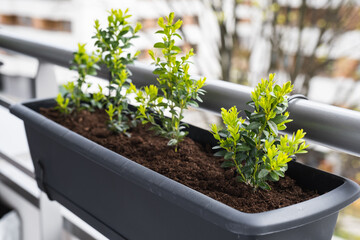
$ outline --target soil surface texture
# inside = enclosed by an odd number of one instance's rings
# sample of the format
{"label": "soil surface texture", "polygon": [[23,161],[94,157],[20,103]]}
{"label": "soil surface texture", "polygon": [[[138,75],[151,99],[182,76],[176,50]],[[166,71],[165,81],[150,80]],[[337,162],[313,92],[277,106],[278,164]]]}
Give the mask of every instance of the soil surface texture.
{"label": "soil surface texture", "polygon": [[219,157],[214,157],[210,146],[205,147],[195,142],[191,138],[186,138],[179,146],[178,152],[175,152],[173,147],[167,146],[168,140],[159,136],[155,136],[147,127],[140,124],[135,128],[130,131],[132,137],[130,138],[122,134],[114,134],[107,129],[106,123],[108,118],[105,112],[101,111],[97,111],[93,113],[86,111],[82,111],[67,117],[60,115],[58,111],[53,109],[40,109],[41,114],[75,132],[142,165],[185,185],[208,196],[243,212],[250,213],[262,212],[280,208],[301,202],[319,196],[316,192],[304,189],[297,185],[295,181],[287,176],[278,182],[270,182],[271,191],[259,189],[255,191],[249,186],[243,183],[239,183],[235,179],[236,174],[235,169],[224,169],[220,167],[221,163],[225,160]]}

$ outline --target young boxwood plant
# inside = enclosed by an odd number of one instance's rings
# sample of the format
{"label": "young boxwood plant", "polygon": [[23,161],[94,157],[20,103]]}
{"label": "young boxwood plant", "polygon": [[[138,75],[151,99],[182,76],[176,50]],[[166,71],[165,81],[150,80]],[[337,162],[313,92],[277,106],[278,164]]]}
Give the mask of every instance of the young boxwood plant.
{"label": "young boxwood plant", "polygon": [[83,109],[88,109],[88,105],[89,104],[85,103],[89,101],[90,96],[83,91],[83,86],[88,86],[86,82],[86,75],[96,75],[98,69],[100,69],[98,65],[99,57],[93,54],[89,55],[86,52],[85,44],[78,43],[78,51],[74,53],[74,56],[71,65],[70,69],[78,71],[78,77],[76,83],[72,82],[68,82],[67,84],[63,85],[65,91],[63,95],[59,93],[56,99],[57,103],[58,104],[56,108],[62,113],[66,115],[71,113],[74,109],[77,112]]}
{"label": "young boxwood plant", "polygon": [[130,127],[131,122],[128,117],[131,113],[128,107],[128,97],[129,91],[127,90],[131,81],[128,76],[132,75],[126,65],[132,63],[137,58],[139,51],[132,55],[128,50],[131,46],[131,42],[133,39],[139,37],[135,34],[141,29],[141,24],[137,23],[134,29],[127,20],[132,16],[128,14],[128,8],[125,11],[112,9],[107,19],[109,23],[105,29],[101,28],[98,20],[95,21],[95,28],[96,32],[93,37],[96,41],[95,44],[102,63],[106,65],[110,72],[110,79],[108,88],[107,105],[107,112],[110,119],[108,123],[110,129],[116,132],[121,132],[125,133]]}
{"label": "young boxwood plant", "polygon": [[[179,142],[181,142],[187,134],[184,127],[188,126],[180,121],[184,118],[183,111],[190,106],[197,106],[196,100],[201,101],[200,95],[204,94],[203,87],[205,83],[205,78],[197,80],[190,77],[189,70],[189,58],[194,55],[193,48],[180,58],[177,56],[183,52],[178,46],[175,46],[175,38],[181,38],[177,31],[182,25],[181,19],[174,23],[174,13],[170,13],[165,22],[163,18],[159,17],[158,24],[161,29],[155,33],[162,35],[162,42],[155,43],[154,48],[160,49],[163,55],[163,60],[155,56],[154,52],[150,49],[149,53],[156,67],[153,73],[157,75],[158,86],[151,85],[144,88],[144,91],[138,91],[136,99],[140,104],[138,110],[139,116],[143,123],[150,122],[153,126],[152,128],[159,134],[169,139],[168,145],[175,146],[175,151],[177,151]],[[165,116],[165,112],[170,114],[169,118]]]}
{"label": "young boxwood plant", "polygon": [[298,131],[290,137],[283,135],[280,136],[278,131],[286,129],[285,124],[291,121],[289,118],[289,113],[286,111],[288,106],[287,95],[292,91],[293,87],[290,82],[285,83],[282,87],[275,84],[274,75],[270,73],[269,80],[262,80],[251,94],[252,101],[248,104],[253,108],[253,112],[245,111],[247,122],[238,116],[239,112],[235,106],[227,110],[222,108],[221,113],[225,128],[220,130],[216,124],[212,124],[211,129],[212,134],[220,144],[213,149],[224,149],[215,153],[216,156],[224,157],[225,160],[222,165],[223,168],[234,167],[238,173],[237,180],[245,183],[257,189],[258,187],[269,190],[270,187],[267,181],[278,181],[280,177],[284,177],[284,174],[288,167],[287,163],[292,160],[291,156],[300,153],[306,153],[305,149],[308,147],[303,139],[305,133],[302,129]]}
{"label": "young boxwood plant", "polygon": [[64,98],[60,92],[57,96],[56,100],[57,104],[55,107],[59,112],[65,116],[69,115],[71,112],[71,108],[69,107],[69,103],[70,99],[68,98]]}

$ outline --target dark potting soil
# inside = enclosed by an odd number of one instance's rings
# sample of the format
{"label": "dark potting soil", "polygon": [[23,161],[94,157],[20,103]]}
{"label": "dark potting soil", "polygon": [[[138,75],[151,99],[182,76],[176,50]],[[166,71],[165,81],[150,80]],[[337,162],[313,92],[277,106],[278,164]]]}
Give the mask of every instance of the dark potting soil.
{"label": "dark potting soil", "polygon": [[267,211],[295,204],[319,196],[316,192],[304,189],[297,185],[295,181],[287,176],[278,182],[269,182],[272,190],[268,191],[260,189],[255,191],[244,183],[240,183],[235,180],[236,173],[234,169],[224,169],[219,166],[224,160],[218,157],[214,157],[210,146],[204,147],[187,137],[179,146],[178,152],[175,152],[173,147],[167,146],[168,140],[159,136],[155,136],[147,127],[140,124],[135,128],[130,131],[132,137],[130,138],[122,134],[114,134],[107,129],[106,124],[108,118],[104,111],[98,111],[92,114],[86,110],[66,118],[59,114],[57,110],[51,109],[40,109],[41,113],[50,119],[87,138],[138,163],[187,186],[208,196],[243,212],[254,213]]}

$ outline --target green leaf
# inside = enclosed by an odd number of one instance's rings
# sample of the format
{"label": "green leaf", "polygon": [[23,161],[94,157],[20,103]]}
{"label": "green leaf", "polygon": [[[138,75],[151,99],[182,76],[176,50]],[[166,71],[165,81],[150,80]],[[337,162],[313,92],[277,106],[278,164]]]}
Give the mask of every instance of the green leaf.
{"label": "green leaf", "polygon": [[263,133],[267,139],[268,137],[269,139],[269,132],[265,130],[264,129]]}
{"label": "green leaf", "polygon": [[255,147],[256,145],[254,141],[249,137],[247,136],[243,136],[244,140],[245,138],[246,143],[250,145],[251,147]]}
{"label": "green leaf", "polygon": [[222,147],[218,145],[211,148],[215,150],[217,149],[221,149]]}
{"label": "green leaf", "polygon": [[236,161],[240,163],[245,160],[248,156],[244,153],[237,153],[236,156]]}
{"label": "green leaf", "polygon": [[179,34],[175,33],[174,32],[174,36],[176,36],[180,39],[182,40],[182,38]]}
{"label": "green leaf", "polygon": [[259,172],[258,177],[259,178],[261,179],[264,178],[269,174],[269,170],[265,169],[263,169]]}
{"label": "green leaf", "polygon": [[306,150],[301,150],[296,152],[298,154],[303,154],[309,152]]}
{"label": "green leaf", "polygon": [[181,52],[181,48],[180,48],[177,46],[173,46],[171,50],[173,50]]}
{"label": "green leaf", "polygon": [[155,43],[153,47],[156,48],[165,48],[165,44],[160,42],[156,43]]}
{"label": "green leaf", "polygon": [[288,167],[288,165],[282,167],[281,166],[280,171],[285,172],[287,171]]}
{"label": "green leaf", "polygon": [[270,175],[272,179],[272,180],[277,181],[279,181],[279,175],[275,173],[277,172],[272,171],[271,170]]}
{"label": "green leaf", "polygon": [[169,146],[173,146],[177,144],[178,142],[178,140],[176,139],[170,139],[168,143],[166,144]]}
{"label": "green leaf", "polygon": [[258,129],[262,124],[259,122],[252,122],[246,127],[249,131],[250,130]]}
{"label": "green leaf", "polygon": [[260,118],[265,117],[265,114],[263,113],[255,113],[257,114],[252,113],[249,118],[252,120],[252,119],[256,119]]}
{"label": "green leaf", "polygon": [[233,146],[233,144],[230,139],[226,139],[228,140],[224,140],[226,141],[222,143],[223,148],[232,148]]}
{"label": "green leaf", "polygon": [[226,138],[228,136],[228,132],[225,130],[221,130],[220,129],[219,134],[222,138]]}
{"label": "green leaf", "polygon": [[228,152],[224,155],[224,159],[226,160],[231,159],[234,154],[233,152]]}
{"label": "green leaf", "polygon": [[226,150],[222,150],[217,152],[213,155],[219,157],[224,157],[227,152]]}
{"label": "green leaf", "polygon": [[285,176],[283,172],[281,171],[274,170],[274,171],[278,176],[283,177]]}
{"label": "green leaf", "polygon": [[247,151],[251,150],[251,147],[248,146],[244,144],[239,145],[239,143],[236,148],[237,151]]}
{"label": "green leaf", "polygon": [[198,103],[195,101],[189,101],[189,103],[188,104],[193,107],[199,107]]}
{"label": "green leaf", "polygon": [[224,161],[221,165],[222,168],[225,168],[234,167],[235,165],[233,161]]}
{"label": "green leaf", "polygon": [[176,110],[173,109],[169,111],[171,114],[176,116],[177,114]]}
{"label": "green leaf", "polygon": [[272,132],[277,136],[278,134],[278,130],[277,126],[274,122],[270,120],[269,122],[268,120],[268,124]]}
{"label": "green leaf", "polygon": [[271,120],[272,121],[276,124],[279,124],[285,121],[288,117],[283,115],[277,115],[276,117]]}
{"label": "green leaf", "polygon": [[246,179],[248,179],[252,178],[252,174],[254,170],[253,165],[247,165],[243,166],[241,170],[242,170],[242,172],[244,175]]}
{"label": "green leaf", "polygon": [[276,113],[280,114],[286,111],[287,107],[286,105],[280,105],[282,106],[277,106],[275,110],[276,112]]}
{"label": "green leaf", "polygon": [[250,111],[246,110],[244,110],[245,113],[248,118],[250,118],[252,113]]}
{"label": "green leaf", "polygon": [[259,181],[258,183],[259,187],[265,190],[271,190],[271,188],[267,183],[263,181]]}
{"label": "green leaf", "polygon": [[278,128],[279,131],[282,131],[286,129],[287,127],[284,125],[279,125]]}
{"label": "green leaf", "polygon": [[277,84],[274,88],[274,92],[280,92],[281,91],[281,87],[278,85]]}

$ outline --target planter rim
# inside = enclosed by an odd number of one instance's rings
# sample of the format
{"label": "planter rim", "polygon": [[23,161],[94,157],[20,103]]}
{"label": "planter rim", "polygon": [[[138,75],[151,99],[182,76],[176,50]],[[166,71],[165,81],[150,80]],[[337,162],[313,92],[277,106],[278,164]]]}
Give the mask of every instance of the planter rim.
{"label": "planter rim", "polygon": [[315,198],[293,205],[265,212],[257,213],[245,213],[235,209],[207,196],[169,178],[128,159],[58,124],[29,108],[32,104],[41,102],[50,103],[54,101],[53,99],[42,99],[29,101],[19,104],[12,105],[10,109],[11,113],[26,121],[26,123],[37,129],[45,129],[49,134],[59,145],[66,141],[72,144],[67,147],[85,156],[95,156],[97,160],[93,161],[100,166],[121,175],[125,178],[146,190],[163,198],[190,212],[199,216],[210,220],[213,224],[237,234],[252,235],[267,234],[281,231],[322,219],[336,212],[357,199],[360,195],[360,189],[359,185],[348,179],[328,173],[343,182],[340,186]]}

